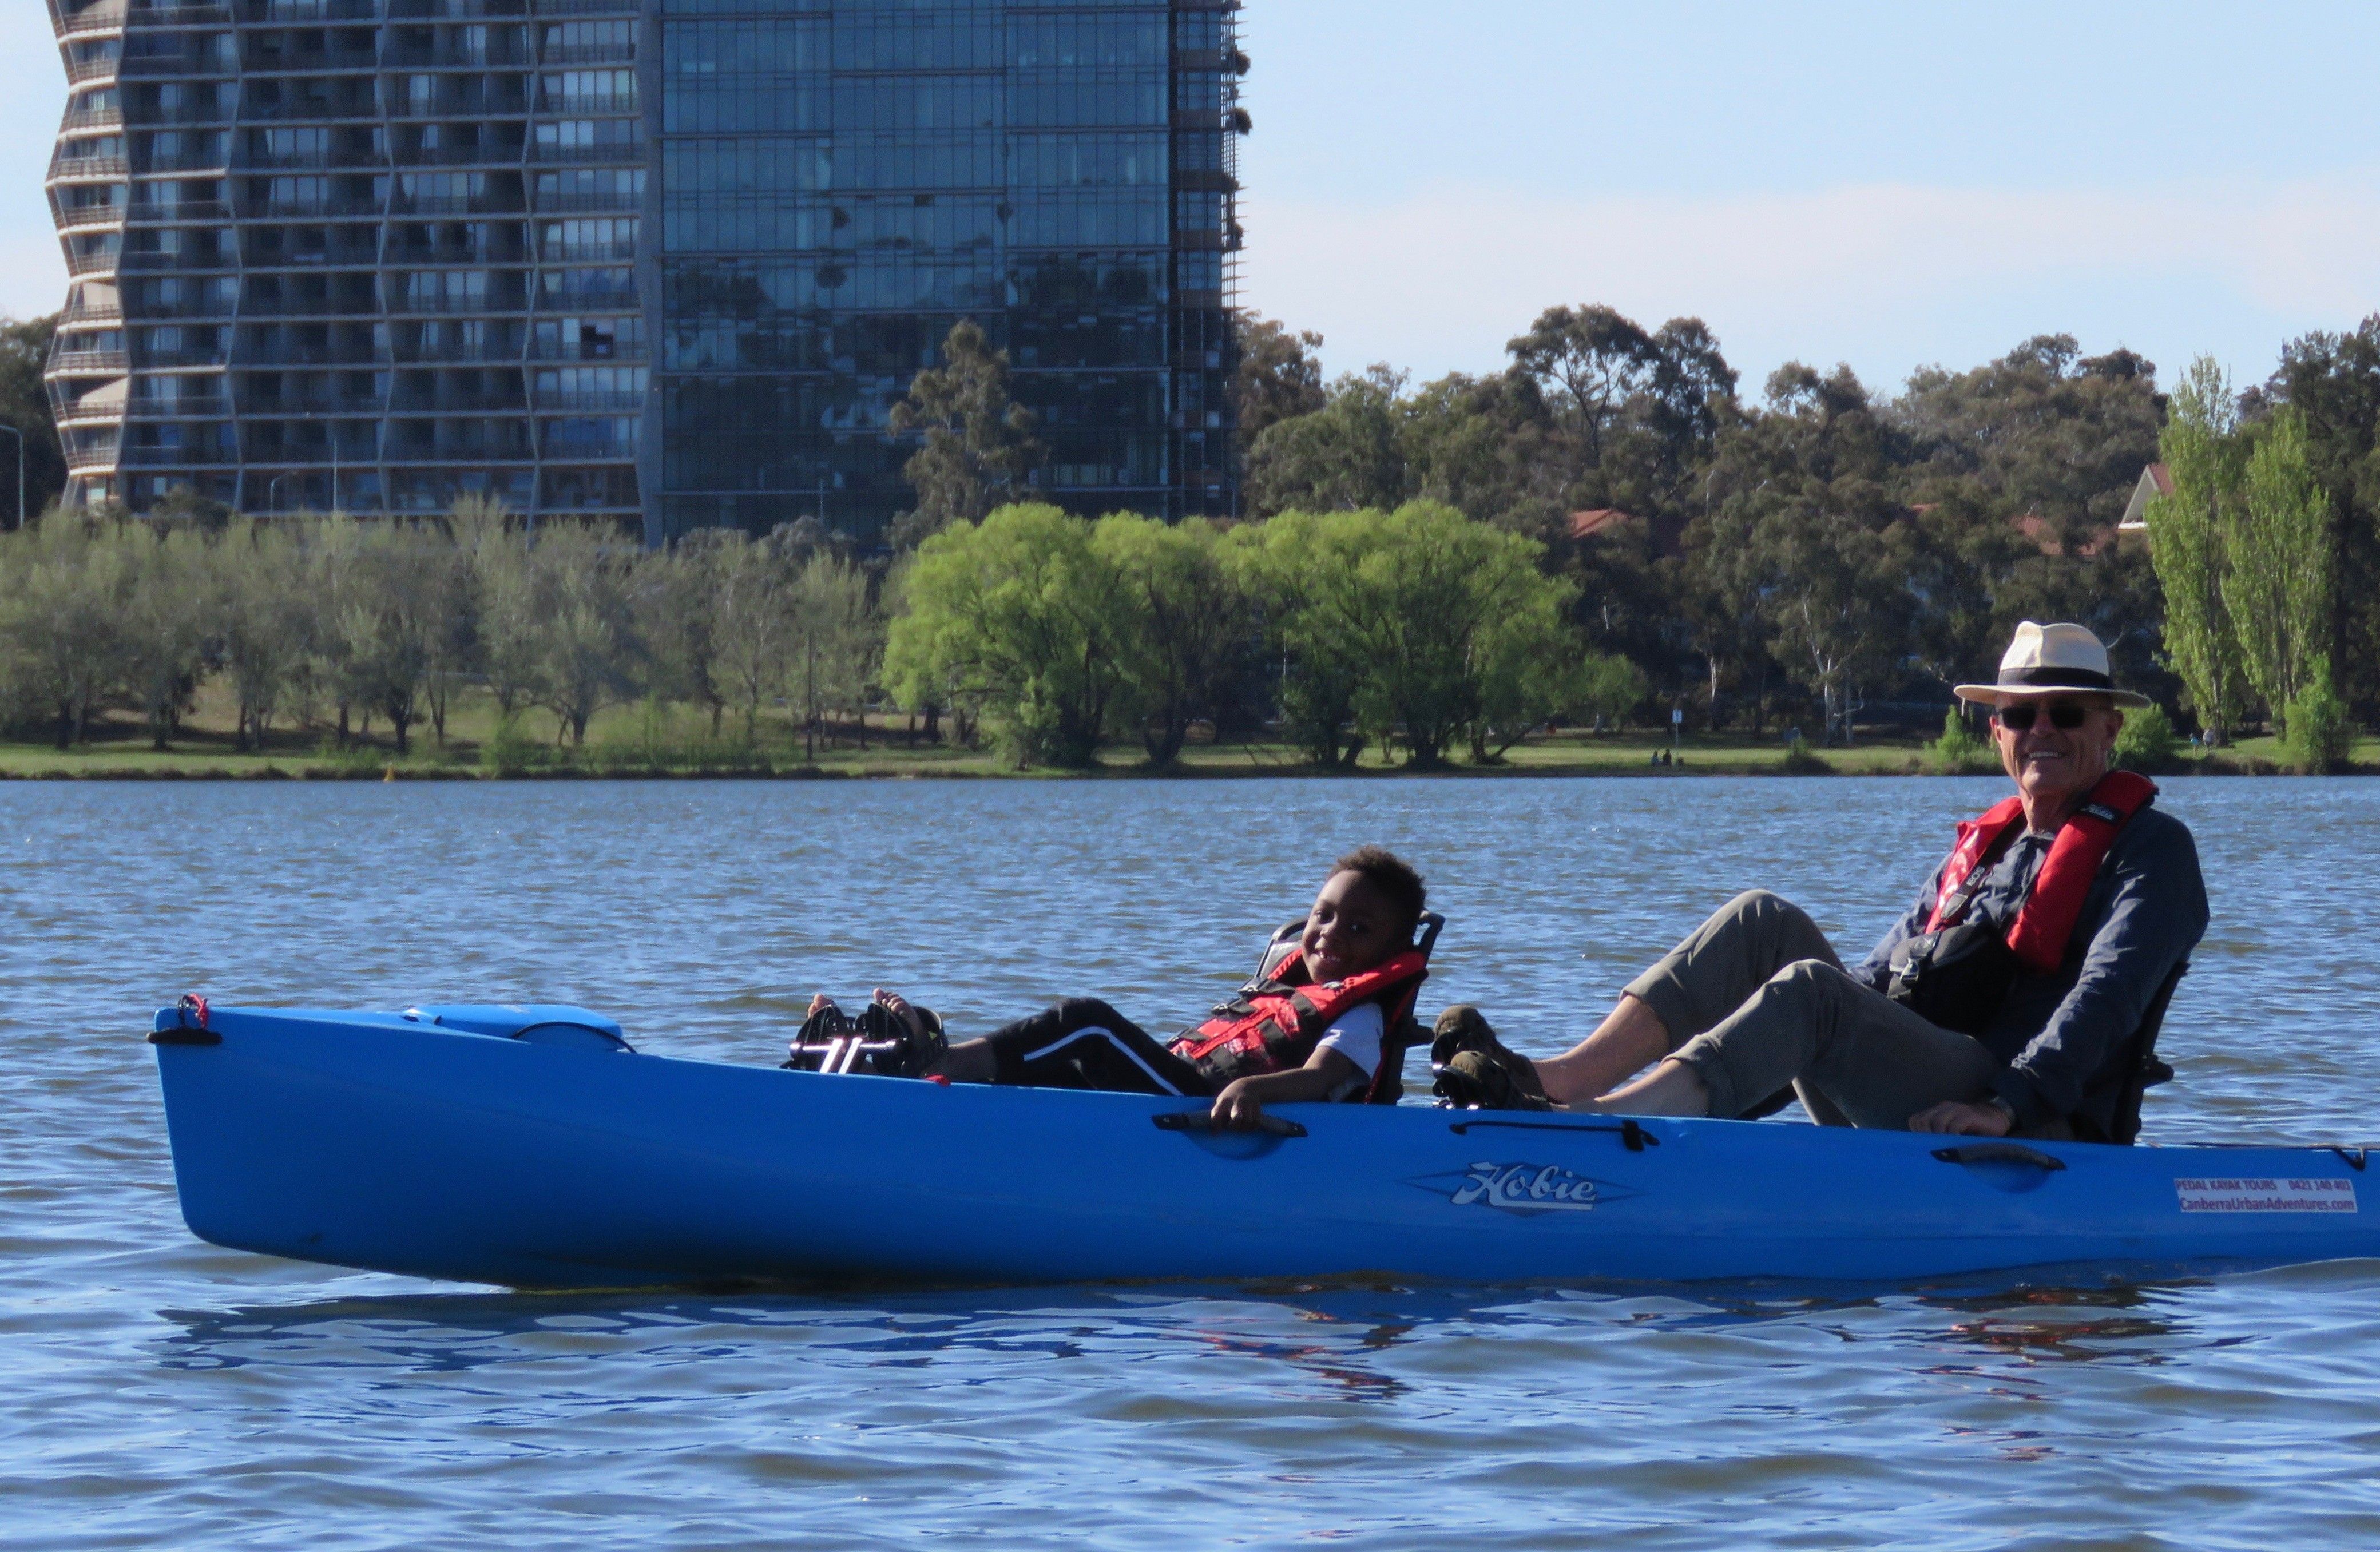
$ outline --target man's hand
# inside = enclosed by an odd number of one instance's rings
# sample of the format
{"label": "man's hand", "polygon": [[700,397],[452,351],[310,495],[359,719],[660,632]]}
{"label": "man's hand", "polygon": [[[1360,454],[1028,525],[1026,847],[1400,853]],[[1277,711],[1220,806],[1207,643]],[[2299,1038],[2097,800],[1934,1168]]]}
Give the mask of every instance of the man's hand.
{"label": "man's hand", "polygon": [[2010,1114],[1997,1104],[1945,1101],[1911,1116],[1908,1128],[1914,1133],[1975,1135],[1995,1137],[2007,1135],[2013,1124]]}
{"label": "man's hand", "polygon": [[1262,1102],[1250,1087],[1254,1079],[1243,1078],[1231,1083],[1217,1095],[1211,1111],[1212,1123],[1219,1129],[1236,1131],[1254,1130],[1263,1117]]}

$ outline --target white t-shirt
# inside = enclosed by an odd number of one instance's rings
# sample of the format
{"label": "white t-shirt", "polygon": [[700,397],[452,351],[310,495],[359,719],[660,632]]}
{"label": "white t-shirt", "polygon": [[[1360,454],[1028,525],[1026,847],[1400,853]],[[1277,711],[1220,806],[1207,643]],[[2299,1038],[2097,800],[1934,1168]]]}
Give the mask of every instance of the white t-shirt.
{"label": "white t-shirt", "polygon": [[1368,1080],[1376,1071],[1381,1059],[1385,1030],[1383,1015],[1378,1004],[1366,1002],[1343,1012],[1318,1043],[1318,1049],[1333,1049],[1357,1066]]}

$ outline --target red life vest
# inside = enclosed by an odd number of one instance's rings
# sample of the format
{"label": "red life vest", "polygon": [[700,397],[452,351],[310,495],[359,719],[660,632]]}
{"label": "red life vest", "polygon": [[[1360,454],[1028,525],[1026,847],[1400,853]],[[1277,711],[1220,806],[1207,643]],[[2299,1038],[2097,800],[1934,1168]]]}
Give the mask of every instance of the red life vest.
{"label": "red life vest", "polygon": [[[2120,770],[2106,775],[2058,831],[2018,914],[2004,934],[2005,943],[2025,968],[2038,974],[2053,974],[2061,964],[2097,872],[2122,827],[2156,796],[2157,787],[2144,777]],[[1937,902],[1925,931],[1932,934],[1960,922],[1981,886],[1985,867],[2024,825],[2022,800],[2013,796],[1959,827],[1957,844],[1943,869]]]}
{"label": "red life vest", "polygon": [[[1366,1003],[1379,1003],[1385,1024],[1391,1025],[1409,1014],[1415,996],[1427,975],[1427,953],[1418,948],[1402,951],[1376,967],[1337,982],[1313,984],[1300,952],[1292,952],[1276,969],[1261,973],[1206,1020],[1174,1038],[1169,1049],[1220,1082],[1305,1066],[1330,1025],[1345,1013]],[[1388,1065],[1384,1059],[1371,1084],[1377,1088]]]}

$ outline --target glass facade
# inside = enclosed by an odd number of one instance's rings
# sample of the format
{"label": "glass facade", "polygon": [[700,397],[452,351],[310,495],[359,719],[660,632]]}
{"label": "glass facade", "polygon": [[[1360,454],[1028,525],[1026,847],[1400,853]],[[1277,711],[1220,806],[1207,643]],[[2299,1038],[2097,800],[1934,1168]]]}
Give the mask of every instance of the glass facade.
{"label": "glass facade", "polygon": [[1236,0],[1140,4],[1088,0],[659,0],[657,184],[661,315],[655,377],[661,435],[644,470],[668,535],[714,524],[761,529],[803,514],[872,534],[912,501],[900,471],[912,449],[885,438],[887,413],[958,320],[974,319],[1011,358],[1013,392],[1034,414],[1049,458],[1036,479],[1047,497],[1087,513],[1126,507],[1168,515],[1231,511],[1233,497],[1223,382],[1230,369],[1226,257],[1238,247],[1232,217]]}
{"label": "glass facade", "polygon": [[885,416],[958,319],[974,318],[1012,358],[1015,395],[1038,416],[1046,493],[1083,511],[1229,512],[1232,499],[1226,408],[1237,70],[1231,0],[1130,5],[1057,0],[49,0],[72,91],[48,185],[73,281],[48,375],[74,477],[70,496],[146,505],[177,484],[255,512],[322,506],[431,512],[480,491],[529,511],[639,517],[651,540],[721,523],[759,528],[808,513],[865,537],[910,503]]}

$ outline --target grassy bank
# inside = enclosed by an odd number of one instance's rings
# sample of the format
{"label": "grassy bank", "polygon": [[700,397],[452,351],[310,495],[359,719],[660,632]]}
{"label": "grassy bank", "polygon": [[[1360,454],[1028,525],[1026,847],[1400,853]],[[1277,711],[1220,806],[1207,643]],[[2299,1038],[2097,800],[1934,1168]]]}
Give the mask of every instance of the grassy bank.
{"label": "grassy bank", "polygon": [[[748,741],[738,718],[727,718],[715,737],[709,718],[683,708],[618,707],[598,715],[582,748],[557,744],[552,716],[531,710],[505,728],[485,697],[470,697],[454,709],[443,746],[423,724],[401,756],[385,726],[356,732],[344,750],[322,727],[276,730],[261,751],[235,748],[233,708],[210,686],[166,750],[155,750],[144,727],[119,717],[93,728],[88,742],[62,751],[43,743],[0,742],[0,779],[467,779],[623,777],[969,778],[1068,773],[1017,771],[994,752],[927,743],[906,715],[876,716],[864,730],[845,724],[833,738],[808,746],[780,708],[764,714]],[[1648,731],[1596,734],[1575,731],[1543,734],[1508,751],[1502,763],[1480,768],[1459,757],[1446,776],[1910,775],[1941,773],[1916,737],[1882,738],[1795,760],[1779,740],[1690,733],[1671,767],[1652,764],[1654,752],[1670,747],[1667,734]],[[1170,771],[1151,772],[1137,746],[1113,745],[1089,777],[1313,776],[1302,752],[1278,744],[1193,742]],[[2176,773],[2260,774],[2277,770],[2276,741],[2254,738],[2212,756],[2186,755]],[[2359,770],[2380,774],[2380,740],[2366,738],[2355,751]],[[1369,750],[1356,768],[1366,774],[1406,773]]]}

